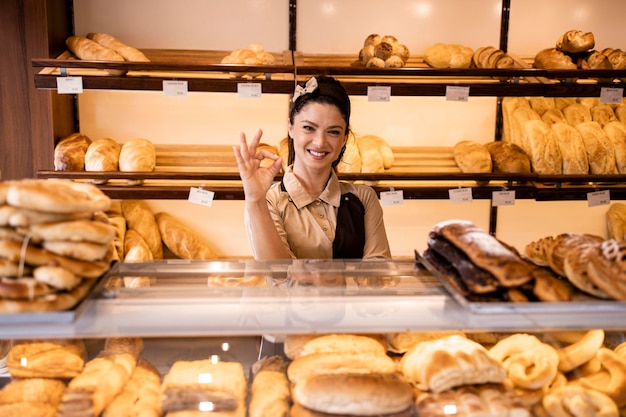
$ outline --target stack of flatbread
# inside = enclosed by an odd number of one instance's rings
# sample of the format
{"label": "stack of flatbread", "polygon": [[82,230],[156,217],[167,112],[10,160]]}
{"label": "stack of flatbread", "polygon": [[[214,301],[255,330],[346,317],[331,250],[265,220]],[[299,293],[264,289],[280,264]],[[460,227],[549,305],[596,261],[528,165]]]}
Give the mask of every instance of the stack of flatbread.
{"label": "stack of flatbread", "polygon": [[9,313],[55,311],[70,309],[83,299],[99,277],[107,271],[113,258],[115,230],[103,213],[111,204],[111,200],[93,185],[65,180],[28,180],[0,182],[0,312]]}

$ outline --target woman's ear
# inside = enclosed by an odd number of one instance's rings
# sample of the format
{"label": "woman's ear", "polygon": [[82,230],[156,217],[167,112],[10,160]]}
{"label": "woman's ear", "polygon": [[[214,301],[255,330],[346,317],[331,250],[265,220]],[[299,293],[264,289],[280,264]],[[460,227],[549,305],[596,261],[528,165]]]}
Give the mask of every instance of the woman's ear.
{"label": "woman's ear", "polygon": [[293,138],[293,124],[289,123],[288,124],[288,136],[292,138]]}

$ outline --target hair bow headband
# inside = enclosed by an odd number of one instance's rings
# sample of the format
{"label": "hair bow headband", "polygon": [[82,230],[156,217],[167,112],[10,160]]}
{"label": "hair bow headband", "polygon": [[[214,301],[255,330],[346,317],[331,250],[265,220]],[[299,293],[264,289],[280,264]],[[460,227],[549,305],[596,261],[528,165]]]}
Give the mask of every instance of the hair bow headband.
{"label": "hair bow headband", "polygon": [[306,83],[304,87],[300,85],[296,85],[294,94],[291,102],[295,102],[300,96],[314,92],[318,87],[317,79],[315,77],[311,77]]}

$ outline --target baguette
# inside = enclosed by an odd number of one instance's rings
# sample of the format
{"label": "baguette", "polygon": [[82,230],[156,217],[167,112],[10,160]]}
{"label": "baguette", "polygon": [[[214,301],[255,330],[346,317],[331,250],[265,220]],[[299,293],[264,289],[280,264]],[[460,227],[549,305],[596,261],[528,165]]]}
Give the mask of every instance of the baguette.
{"label": "baguette", "polygon": [[121,56],[126,61],[145,62],[149,62],[149,59],[139,50],[124,43],[110,34],[104,33],[88,33],[87,38],[101,45],[114,51]]}
{"label": "baguette", "polygon": [[155,216],[159,231],[165,245],[175,254],[183,259],[210,260],[218,257],[203,237],[168,213],[160,212]]}

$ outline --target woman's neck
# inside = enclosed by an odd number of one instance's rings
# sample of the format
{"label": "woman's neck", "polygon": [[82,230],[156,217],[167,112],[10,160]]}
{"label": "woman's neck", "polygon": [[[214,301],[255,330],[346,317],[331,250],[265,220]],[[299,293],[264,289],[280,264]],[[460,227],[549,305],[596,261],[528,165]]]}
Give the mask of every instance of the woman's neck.
{"label": "woman's neck", "polygon": [[314,198],[318,198],[326,188],[331,172],[332,168],[312,171],[304,169],[300,169],[296,163],[293,167],[293,172],[307,192]]}

